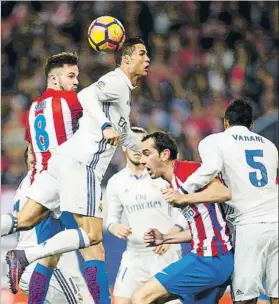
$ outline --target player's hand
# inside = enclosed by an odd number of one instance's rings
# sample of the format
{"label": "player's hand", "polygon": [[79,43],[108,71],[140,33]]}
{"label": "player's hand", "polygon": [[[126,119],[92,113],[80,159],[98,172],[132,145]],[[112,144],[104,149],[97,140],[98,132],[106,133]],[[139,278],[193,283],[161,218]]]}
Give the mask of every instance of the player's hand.
{"label": "player's hand", "polygon": [[147,247],[158,246],[163,244],[164,236],[159,230],[155,228],[150,228],[144,235],[144,241],[147,245]]}
{"label": "player's hand", "polygon": [[166,201],[175,207],[180,207],[180,208],[185,205],[185,202],[183,200],[184,195],[178,192],[171,188],[167,188],[169,189],[161,189],[162,194],[163,194]]}
{"label": "player's hand", "polygon": [[125,224],[120,224],[116,223],[115,224],[111,224],[109,227],[109,231],[115,236],[121,239],[127,239],[128,237],[132,232],[131,228],[124,225]]}
{"label": "player's hand", "polygon": [[115,130],[110,126],[107,126],[103,131],[104,138],[105,138],[107,143],[114,146],[118,146],[120,137],[117,131]]}
{"label": "player's hand", "polygon": [[164,244],[160,245],[154,248],[153,251],[155,253],[159,255],[161,255],[165,254],[168,249],[169,249],[170,245],[168,244]]}

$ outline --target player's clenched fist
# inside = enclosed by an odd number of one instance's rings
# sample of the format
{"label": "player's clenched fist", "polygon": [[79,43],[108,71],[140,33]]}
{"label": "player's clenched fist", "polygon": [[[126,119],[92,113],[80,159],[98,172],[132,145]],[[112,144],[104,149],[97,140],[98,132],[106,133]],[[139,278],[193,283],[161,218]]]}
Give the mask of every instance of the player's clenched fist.
{"label": "player's clenched fist", "polygon": [[126,226],[122,224],[120,224],[114,223],[116,224],[111,224],[108,229],[110,233],[111,233],[115,236],[121,239],[127,239],[127,238],[132,232],[131,228]]}
{"label": "player's clenched fist", "polygon": [[144,242],[148,244],[148,247],[153,246],[158,246],[162,244],[163,244],[164,238],[164,236],[158,229],[154,228],[150,228],[144,235]]}
{"label": "player's clenched fist", "polygon": [[118,146],[119,142],[119,135],[117,131],[115,130],[110,126],[108,127],[107,127],[103,130],[103,134],[105,138],[107,143],[114,146]]}

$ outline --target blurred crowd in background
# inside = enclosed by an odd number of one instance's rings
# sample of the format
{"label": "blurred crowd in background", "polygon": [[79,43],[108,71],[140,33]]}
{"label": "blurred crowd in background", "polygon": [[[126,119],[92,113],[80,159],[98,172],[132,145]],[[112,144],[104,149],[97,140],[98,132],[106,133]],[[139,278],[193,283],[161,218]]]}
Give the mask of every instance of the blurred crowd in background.
{"label": "blurred crowd in background", "polygon": [[[2,1],[2,19],[1,24],[2,46],[2,107],[1,125],[2,131],[1,184],[17,186],[25,175],[26,169],[23,160],[23,153],[26,146],[24,139],[24,112],[34,97],[38,96],[45,88],[44,65],[47,57],[62,51],[77,51],[80,62],[80,88],[89,85],[105,73],[115,68],[113,55],[97,53],[92,50],[87,41],[87,30],[90,23],[97,17],[104,15],[114,16],[124,24],[128,36],[141,36],[147,44],[151,62],[149,73],[138,89],[134,91],[131,118],[132,124],[144,127],[149,131],[160,129],[169,130],[177,139],[181,159],[199,160],[197,145],[202,138],[209,134],[223,130],[222,117],[225,108],[233,98],[244,97],[254,105],[256,118],[274,112],[278,107],[278,39],[279,35],[278,12],[278,2],[247,2],[243,1],[209,2],[196,1],[160,2],[109,2],[105,1],[53,2],[36,1],[28,2],[14,2]],[[119,148],[108,171],[107,177],[124,166],[124,157]]]}

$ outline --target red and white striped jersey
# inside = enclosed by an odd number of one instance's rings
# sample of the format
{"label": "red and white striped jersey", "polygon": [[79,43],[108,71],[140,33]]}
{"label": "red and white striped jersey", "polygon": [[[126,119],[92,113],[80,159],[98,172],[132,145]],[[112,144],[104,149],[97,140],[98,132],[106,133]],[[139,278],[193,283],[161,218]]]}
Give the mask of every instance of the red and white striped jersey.
{"label": "red and white striped jersey", "polygon": [[[188,222],[192,236],[192,240],[191,243],[193,252],[201,256],[217,256],[225,253],[232,249],[230,240],[230,236],[225,217],[222,212],[219,204],[208,203],[204,203],[187,206],[183,209],[181,211]],[[172,182],[172,186],[176,192],[192,173],[196,171],[200,164],[195,162],[185,161],[177,161],[175,167]]]}
{"label": "red and white striped jersey", "polygon": [[78,100],[76,92],[70,91],[59,91],[51,89],[47,89],[42,95],[33,101],[27,113],[26,120],[26,132],[25,139],[32,144],[32,149],[34,156],[34,168],[32,176],[33,179],[35,174],[47,169],[48,161],[55,149],[71,137],[77,128],[78,119],[82,114],[82,108]]}

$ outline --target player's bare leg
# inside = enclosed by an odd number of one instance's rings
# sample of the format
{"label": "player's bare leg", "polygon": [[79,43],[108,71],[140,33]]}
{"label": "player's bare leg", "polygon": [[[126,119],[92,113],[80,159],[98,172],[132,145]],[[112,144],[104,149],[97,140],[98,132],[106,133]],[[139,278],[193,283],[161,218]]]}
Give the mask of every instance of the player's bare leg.
{"label": "player's bare leg", "polygon": [[9,235],[21,230],[27,230],[31,229],[36,225],[48,215],[50,211],[45,207],[41,205],[33,200],[29,199],[24,205],[24,207],[18,212],[14,214],[5,214],[1,216],[1,236]]}
{"label": "player's bare leg", "polygon": [[103,235],[102,237],[103,225],[103,220],[102,218],[92,217],[85,216],[77,214],[73,214],[73,216],[78,226],[87,234],[90,244],[90,246],[98,244],[102,241]]}
{"label": "player's bare leg", "polygon": [[134,292],[132,296],[132,304],[147,304],[155,302],[156,303],[162,301],[166,302],[171,300],[175,298],[174,297],[168,293],[168,291],[159,283],[157,279],[153,278],[151,278]]}

